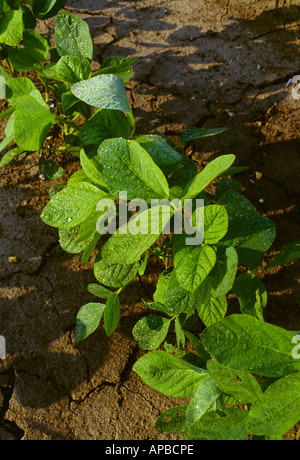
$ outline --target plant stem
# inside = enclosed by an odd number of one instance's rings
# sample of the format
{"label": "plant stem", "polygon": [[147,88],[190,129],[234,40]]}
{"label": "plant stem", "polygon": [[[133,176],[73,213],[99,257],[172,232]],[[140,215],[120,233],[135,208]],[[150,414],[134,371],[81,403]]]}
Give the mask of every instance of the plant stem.
{"label": "plant stem", "polygon": [[56,116],[55,119],[55,121],[59,123],[63,123],[65,125],[69,126],[73,128],[77,131],[81,130],[80,129],[78,126],[71,122],[65,119],[58,116]]}

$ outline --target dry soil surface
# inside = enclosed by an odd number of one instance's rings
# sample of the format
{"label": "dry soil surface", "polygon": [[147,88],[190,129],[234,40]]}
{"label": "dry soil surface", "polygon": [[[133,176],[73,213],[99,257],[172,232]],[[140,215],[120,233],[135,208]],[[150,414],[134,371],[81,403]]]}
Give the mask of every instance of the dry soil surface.
{"label": "dry soil surface", "polygon": [[[88,23],[94,42],[94,69],[111,56],[138,57],[132,79],[127,85],[128,94],[137,122],[137,134],[151,133],[155,128],[176,139],[186,127],[226,127],[230,129],[220,136],[196,142],[186,151],[201,167],[219,154],[235,153],[237,159],[236,164],[249,167],[248,171],[238,176],[244,187],[245,194],[261,212],[277,223],[277,238],[266,258],[272,257],[283,245],[299,239],[300,166],[299,156],[300,100],[292,98],[292,85],[286,86],[289,80],[300,73],[299,56],[299,29],[300,7],[296,0],[288,15],[283,4],[275,11],[275,0],[131,0],[81,0],[67,2],[67,10],[80,16]],[[140,297],[151,298],[157,276],[154,265],[143,278],[143,285],[138,278],[122,292],[122,320],[115,333],[107,339],[102,327],[80,345],[74,343],[75,317],[81,306],[94,298],[87,291],[87,284],[94,281],[93,262],[81,266],[80,257],[67,254],[59,247],[57,231],[45,225],[38,216],[49,199],[48,190],[56,181],[40,180],[37,164],[39,155],[35,154],[22,163],[16,162],[0,171],[0,334],[6,338],[7,358],[0,363],[0,440],[103,440],[176,439],[155,430],[154,423],[162,411],[182,401],[174,401],[147,387],[132,370],[132,365],[144,352],[138,347],[131,334],[132,326],[146,312]],[[269,296],[265,320],[294,331],[300,330],[300,277],[299,262],[281,268],[264,277]],[[40,28],[54,40],[54,20],[50,19]],[[78,167],[78,163],[68,159],[64,163],[68,175]],[[297,439],[296,427],[287,437]],[[8,262],[11,256],[17,256],[17,263]],[[237,308],[233,299],[230,311]]]}

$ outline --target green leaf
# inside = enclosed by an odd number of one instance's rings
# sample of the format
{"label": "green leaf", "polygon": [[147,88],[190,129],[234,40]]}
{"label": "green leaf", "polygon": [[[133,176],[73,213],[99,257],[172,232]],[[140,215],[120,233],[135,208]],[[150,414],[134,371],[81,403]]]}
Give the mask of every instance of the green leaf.
{"label": "green leaf", "polygon": [[22,15],[19,11],[13,10],[9,10],[4,13],[0,19],[0,42],[5,44],[9,46],[15,46],[19,45],[22,39],[23,33],[23,24]]}
{"label": "green leaf", "polygon": [[92,236],[86,239],[79,242],[77,240],[80,230],[80,225],[75,227],[66,229],[67,228],[59,228],[59,242],[62,249],[68,253],[74,254],[78,254],[85,250],[90,244],[92,240]]}
{"label": "green leaf", "polygon": [[175,326],[176,340],[178,349],[182,350],[184,349],[185,341],[185,336],[184,332],[182,328],[181,322],[179,317],[178,315],[175,319],[174,326]]}
{"label": "green leaf", "polygon": [[182,157],[177,151],[170,146],[167,140],[158,135],[145,135],[134,138],[149,154],[153,160],[161,169],[165,174],[169,174],[180,167],[184,167],[181,163]]}
{"label": "green leaf", "polygon": [[94,268],[94,272],[95,276],[98,281],[106,286],[110,287],[115,288],[123,287],[130,283],[136,275],[138,271],[139,265],[139,261],[132,264],[121,264],[119,263],[113,264],[104,260],[102,257],[101,252],[99,252],[96,257]]}
{"label": "green leaf", "polygon": [[54,180],[60,178],[64,175],[65,171],[64,169],[51,158],[50,159],[46,159],[43,154],[42,154],[39,161],[39,168],[40,172],[43,172],[49,178]]}
{"label": "green leaf", "polygon": [[77,315],[76,320],[76,333],[75,342],[79,342],[79,341],[84,339],[93,333],[98,327],[102,317],[105,308],[105,304],[99,303],[89,303],[82,307]]}
{"label": "green leaf", "polygon": [[207,375],[200,383],[193,397],[188,406],[186,413],[186,421],[189,428],[193,425],[208,411],[216,409],[217,400],[220,398],[221,394],[214,381],[210,375]]}
{"label": "green leaf", "polygon": [[218,297],[211,297],[208,303],[198,307],[198,311],[200,319],[206,325],[204,326],[209,326],[224,318],[227,310],[227,299],[225,295]]}
{"label": "green leaf", "polygon": [[210,411],[206,413],[190,428],[189,435],[186,439],[191,440],[245,440],[248,434],[248,431],[246,427],[246,422],[248,414],[246,410],[235,408],[223,408],[222,410]]}
{"label": "green leaf", "polygon": [[218,245],[225,247],[232,246],[236,248],[239,258],[239,264],[246,264],[250,270],[260,265],[263,259],[265,252],[269,249],[273,242],[276,235],[276,227],[274,223],[267,218],[263,218],[249,201],[238,193],[234,192],[226,192],[219,198],[218,203],[226,208],[229,218],[229,226],[227,234]]}
{"label": "green leaf", "polygon": [[265,270],[276,267],[276,266],[280,266],[297,259],[300,258],[300,242],[293,242],[291,243],[290,243],[282,249],[280,253],[274,258],[272,262],[267,265],[264,269]]}
{"label": "green leaf", "polygon": [[[225,207],[217,205],[204,206],[204,242],[207,244],[215,244],[225,236],[227,232],[228,228],[228,216]],[[196,224],[196,218],[194,218],[195,222]]]}
{"label": "green leaf", "polygon": [[23,77],[16,77],[9,79],[6,83],[6,97],[9,103],[13,106],[15,106],[21,97],[27,95],[34,97],[37,101],[46,106],[41,94],[34,84],[29,78]]}
{"label": "green leaf", "polygon": [[64,114],[69,115],[75,112],[76,109],[80,103],[79,99],[74,96],[70,91],[67,92],[63,93],[61,97],[61,107]]}
{"label": "green leaf", "polygon": [[22,4],[20,6],[20,10],[22,14],[22,17],[24,29],[35,29],[37,22],[35,17],[30,9],[26,6]]}
{"label": "green leaf", "polygon": [[81,81],[89,79],[91,75],[91,68],[90,61],[86,58],[79,56],[63,56],[56,65],[56,77],[60,80],[73,84]]}
{"label": "green leaf", "polygon": [[56,19],[55,31],[56,47],[60,56],[72,55],[73,57],[78,56],[89,59],[91,62],[93,55],[93,43],[90,34],[88,24],[79,17],[69,13],[59,12]]}
{"label": "green leaf", "polygon": [[186,246],[185,241],[186,237],[183,233],[182,235],[176,235],[174,242],[174,265],[177,278],[181,286],[185,289],[192,292],[196,290],[209,274],[213,268],[216,262],[216,254],[213,248],[207,245]]}
{"label": "green leaf", "polygon": [[165,352],[158,350],[149,353],[140,358],[134,365],[133,369],[147,385],[167,396],[182,398],[185,398],[193,395],[200,383],[207,375],[207,371],[201,369]]}
{"label": "green leaf", "polygon": [[238,264],[238,256],[236,250],[231,246],[226,248],[226,252],[221,256],[219,258],[217,253],[217,262],[211,273],[209,279],[212,291],[212,297],[219,297],[227,294],[231,290],[236,276]]}
{"label": "green leaf", "polygon": [[196,175],[186,186],[183,191],[183,199],[191,199],[195,197],[207,187],[210,183],[231,166],[235,159],[235,155],[223,155],[210,162],[204,169],[204,170]]}
{"label": "green leaf", "polygon": [[171,320],[157,315],[148,315],[139,320],[135,325],[132,331],[133,336],[135,340],[139,342],[139,346],[144,349],[149,350],[154,350],[160,346],[160,345],[166,337],[168,332]]}
{"label": "green leaf", "polygon": [[201,128],[193,127],[195,128],[190,128],[183,133],[180,138],[179,143],[181,144],[186,142],[190,142],[196,139],[203,138],[219,134],[224,132],[228,130],[228,128]]}
{"label": "green leaf", "polygon": [[97,233],[95,233],[93,237],[93,239],[89,246],[85,249],[82,255],[81,259],[81,263],[84,264],[88,262],[91,256],[92,252],[96,249],[98,241],[99,241],[100,237],[101,236]]}
{"label": "green leaf", "polygon": [[68,186],[60,192],[55,195],[45,207],[41,215],[42,220],[47,224],[54,227],[63,228],[72,228],[84,221],[95,208],[99,200],[107,196],[104,191],[89,183],[81,182],[76,184]]}
{"label": "green leaf", "polygon": [[85,182],[92,183],[92,182],[86,175],[83,169],[79,169],[79,170],[72,174],[69,179],[68,182],[68,186],[77,184],[81,182]]}
{"label": "green leaf", "polygon": [[181,287],[176,276],[175,270],[174,269],[169,279],[164,282],[163,289],[158,290],[154,295],[154,300],[163,304],[166,306],[167,311],[175,313],[186,313],[202,305],[207,305],[210,299],[211,295],[208,284],[205,281],[193,292],[188,291]]}
{"label": "green leaf", "polygon": [[49,52],[49,48],[48,41],[42,36],[35,31],[30,29],[24,30],[23,39],[23,48],[14,48],[9,50],[9,59],[13,67],[20,72],[34,70],[42,70],[42,65],[47,58]]}
{"label": "green leaf", "polygon": [[97,284],[91,283],[88,286],[88,292],[96,296],[104,299],[108,298],[111,294],[111,291],[106,288],[103,286]]}
{"label": "green leaf", "polygon": [[159,417],[156,422],[155,427],[158,431],[170,433],[175,434],[180,434],[187,433],[186,418],[186,414],[187,406],[176,406],[167,410],[162,414]]}
{"label": "green leaf", "polygon": [[2,158],[0,162],[0,168],[5,166],[15,159],[18,156],[24,152],[23,148],[17,147],[5,153]]}
{"label": "green leaf", "polygon": [[81,165],[87,177],[97,185],[101,187],[102,188],[106,188],[100,172],[98,163],[97,162],[96,156],[92,154],[87,155],[83,149],[81,149],[80,154],[80,159]]}
{"label": "green leaf", "polygon": [[14,130],[15,140],[19,147],[23,148],[24,150],[33,151],[38,150],[47,136],[52,126],[54,119],[54,115],[43,105],[33,97],[29,95],[21,97],[18,102],[16,108],[14,122]]}
{"label": "green leaf", "polygon": [[250,372],[231,369],[220,364],[215,360],[210,360],[207,364],[207,368],[215,383],[220,390],[227,395],[234,397],[235,399],[244,404],[252,404],[259,398],[262,393],[261,387],[258,382]]}
{"label": "green leaf", "polygon": [[98,152],[98,159],[100,166],[103,179],[112,194],[118,195],[119,191],[126,191],[129,200],[138,198],[151,202],[152,199],[159,199],[168,198],[169,192],[167,181],[163,173],[151,158],[149,154],[136,142],[127,140],[121,138],[105,140],[100,146]]}
{"label": "green leaf", "polygon": [[[157,207],[152,207],[145,211],[140,213],[136,218],[131,220],[117,229],[117,230],[109,239],[102,248],[102,255],[105,260],[110,263],[124,263],[131,264],[136,262],[148,248],[150,248],[158,238],[169,221],[172,211],[169,206],[161,206]],[[136,231],[137,227],[142,233],[137,233]],[[138,221],[140,225],[136,225]]]}
{"label": "green leaf", "polygon": [[191,332],[184,330],[184,332],[186,336],[190,341],[191,342],[200,358],[205,362],[207,362],[210,358],[209,354],[208,354],[203,345],[198,338],[194,336]]}
{"label": "green leaf", "polygon": [[62,9],[63,9],[66,3],[66,0],[34,0],[33,5],[33,11],[36,17],[40,19],[44,20],[57,15],[58,12]]}
{"label": "green leaf", "polygon": [[[261,280],[255,275],[251,273],[245,273],[237,277],[233,285],[232,291],[237,297],[239,301],[242,314],[246,314],[251,315],[255,317],[257,316],[257,308],[262,314],[267,304],[267,292],[265,287]],[[258,292],[258,298],[257,295],[257,290]]]}
{"label": "green leaf", "polygon": [[218,197],[225,193],[226,192],[230,191],[241,193],[242,191],[242,185],[241,183],[231,179],[225,178],[223,178],[217,183],[216,188],[216,196]]}
{"label": "green leaf", "polygon": [[121,57],[113,57],[104,61],[101,65],[100,69],[92,75],[95,76],[106,74],[114,74],[119,76],[123,81],[125,83],[130,80],[133,72],[132,64],[136,61],[137,57],[133,57],[128,59]]}
{"label": "green leaf", "polygon": [[295,361],[292,356],[292,340],[293,334],[277,326],[262,322],[251,316],[246,315],[234,314],[206,328],[201,335],[202,340],[207,351],[218,361],[229,368],[249,371],[256,374],[271,377],[281,377],[300,368],[300,363]]}
{"label": "green leaf", "polygon": [[104,321],[105,329],[107,336],[111,335],[115,330],[119,324],[120,318],[120,301],[117,293],[111,293],[107,300],[104,312]]}
{"label": "green leaf", "polygon": [[14,137],[13,135],[8,135],[1,141],[0,146],[0,152],[2,151],[13,141]]}
{"label": "green leaf", "polygon": [[79,99],[94,107],[113,110],[119,110],[127,112],[131,111],[127,98],[126,90],[123,82],[121,78],[115,75],[98,75],[100,76],[93,77],[88,80],[82,81],[73,85],[71,89],[73,94]]}
{"label": "green leaf", "polygon": [[300,420],[300,374],[298,372],[286,376],[278,380],[267,388],[267,389],[254,403],[251,408],[247,422],[247,427],[249,431],[255,435],[276,436],[284,434]]}
{"label": "green leaf", "polygon": [[80,139],[83,145],[100,144],[104,139],[121,137],[126,138],[130,136],[131,128],[129,123],[124,113],[118,110],[100,109],[82,126],[80,133]]}

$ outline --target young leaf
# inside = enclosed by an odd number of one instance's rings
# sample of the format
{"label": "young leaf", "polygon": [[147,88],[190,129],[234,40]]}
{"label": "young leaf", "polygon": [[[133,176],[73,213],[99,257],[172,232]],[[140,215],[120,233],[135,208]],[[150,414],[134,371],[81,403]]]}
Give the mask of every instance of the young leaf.
{"label": "young leaf", "polygon": [[35,17],[30,9],[26,6],[22,4],[19,7],[22,14],[22,17],[24,29],[35,29],[37,22]]}
{"label": "young leaf", "polygon": [[191,332],[184,330],[184,332],[186,336],[190,341],[191,342],[200,358],[205,362],[207,362],[210,358],[210,356],[205,349],[203,345],[198,338],[194,336]]}
{"label": "young leaf", "polygon": [[25,95],[29,95],[35,98],[39,102],[43,105],[47,106],[46,105],[39,90],[35,86],[33,82],[27,77],[17,77],[9,79],[6,83],[6,97],[9,103],[13,106],[15,106],[21,97]]}
{"label": "young leaf", "polygon": [[0,19],[0,43],[4,43],[9,46],[15,46],[19,45],[22,39],[23,33],[23,23],[22,16],[20,11],[14,10],[5,11]]}
{"label": "young leaf", "polygon": [[[121,226],[109,239],[102,248],[102,256],[105,261],[111,263],[131,264],[136,262],[146,250],[150,248],[158,238],[170,220],[172,213],[170,206],[160,206],[158,207],[152,207],[145,211],[140,213],[136,219],[132,219],[128,223]],[[137,233],[137,228],[142,233]],[[137,218],[139,222],[137,226]]]}
{"label": "young leaf", "polygon": [[210,275],[209,279],[212,291],[212,296],[217,298],[227,294],[232,288],[236,275],[238,264],[238,256],[236,251],[233,246],[229,246],[226,250],[224,254],[219,258],[217,256],[217,262]]}
{"label": "young leaf", "polygon": [[213,268],[216,262],[216,254],[213,248],[207,245],[186,246],[185,241],[185,234],[180,235],[176,235],[174,245],[174,265],[177,278],[181,286],[185,289],[192,292],[196,290],[209,274]]}
{"label": "young leaf", "polygon": [[249,371],[256,374],[271,377],[281,377],[300,368],[300,363],[295,361],[292,356],[292,340],[293,334],[280,327],[265,323],[251,316],[234,314],[206,328],[202,333],[201,337],[205,347],[212,356],[222,364],[230,368]]}
{"label": "young leaf", "polygon": [[84,339],[90,335],[96,330],[99,325],[102,316],[104,311],[105,305],[100,303],[89,303],[81,308],[76,318],[76,331],[75,342],[79,342],[79,341]]}
{"label": "young leaf", "polygon": [[211,297],[208,304],[204,304],[197,308],[201,321],[206,325],[204,326],[209,326],[224,318],[227,310],[227,299],[225,295],[218,297]]}
{"label": "young leaf", "polygon": [[186,421],[189,428],[193,425],[208,411],[215,410],[218,398],[221,396],[221,391],[217,387],[214,381],[210,375],[207,375],[206,378],[201,381],[193,397],[188,406],[186,413]]}
{"label": "young leaf", "polygon": [[114,74],[120,77],[123,81],[125,83],[130,80],[133,72],[132,64],[136,61],[137,57],[133,57],[128,59],[121,57],[113,57],[104,61],[101,65],[100,69],[93,74],[93,76],[101,75],[106,74]]}
{"label": "young leaf", "polygon": [[143,356],[134,364],[133,369],[147,385],[167,396],[182,398],[188,397],[194,394],[201,381],[207,376],[207,371],[196,367],[180,359],[165,352],[158,350],[149,353]]}
{"label": "young leaf", "polygon": [[95,276],[98,281],[106,286],[110,287],[115,288],[123,287],[130,283],[136,275],[138,271],[139,265],[138,261],[132,264],[121,264],[119,263],[113,264],[104,260],[102,257],[101,252],[99,252],[96,257],[94,267],[94,272]]}
{"label": "young leaf", "polygon": [[300,258],[300,242],[293,242],[291,243],[290,243],[282,249],[280,253],[274,258],[272,262],[267,265],[264,269],[267,270],[274,267],[283,265],[287,263],[297,259]]}
{"label": "young leaf", "polygon": [[248,434],[248,431],[246,427],[246,422],[248,414],[246,410],[235,408],[224,408],[219,411],[210,411],[206,413],[190,428],[189,435],[186,439],[191,440],[245,440]]}
{"label": "young leaf", "polygon": [[7,135],[0,144],[0,152],[1,152],[13,141],[14,137],[13,135]]}
{"label": "young leaf", "polygon": [[59,242],[62,249],[68,253],[74,254],[78,254],[85,250],[90,244],[92,240],[92,236],[77,243],[77,239],[80,231],[80,226],[75,227],[66,229],[67,228],[59,228]]}
{"label": "young leaf", "polygon": [[32,8],[34,13],[37,18],[44,20],[57,15],[58,12],[62,9],[63,9],[66,3],[66,0],[35,0],[33,3]]}
{"label": "young leaf", "polygon": [[215,179],[223,172],[231,166],[235,159],[235,155],[223,155],[210,162],[204,169],[204,170],[196,175],[186,186],[183,191],[183,199],[191,199],[197,196],[201,192]]}
{"label": "young leaf", "polygon": [[20,72],[34,70],[41,70],[43,62],[46,60],[49,53],[49,48],[48,41],[42,36],[35,31],[30,29],[24,30],[23,39],[23,48],[13,48],[9,50],[9,59],[13,67]]}
{"label": "young leaf", "polygon": [[50,226],[61,228],[72,228],[84,221],[95,208],[98,201],[107,196],[106,193],[90,183],[81,182],[76,184],[68,186],[60,192],[55,195],[45,207],[41,215],[42,220]]}
{"label": "young leaf", "polygon": [[83,145],[100,144],[104,139],[121,137],[126,138],[130,136],[131,131],[131,127],[125,115],[122,111],[105,109],[99,109],[92,117],[88,119],[81,129],[79,137]]}
{"label": "young leaf", "polygon": [[80,81],[89,79],[91,75],[91,68],[90,61],[86,58],[79,56],[63,56],[56,65],[56,76],[58,79],[68,83],[74,84]]}
{"label": "young leaf", "polygon": [[186,414],[187,406],[176,406],[167,410],[162,414],[159,417],[156,422],[155,427],[158,431],[166,433],[180,434],[187,433]]}
{"label": "young leaf", "polygon": [[132,331],[133,336],[135,340],[139,342],[139,346],[144,349],[149,350],[154,350],[160,346],[160,345],[166,337],[168,332],[171,320],[157,315],[148,315],[139,320],[135,325]]}
{"label": "young leaf", "polygon": [[88,24],[79,17],[69,13],[59,12],[56,19],[55,34],[56,44],[57,50],[60,56],[64,56],[69,55],[73,56],[78,56],[89,59],[91,62],[93,55],[93,43],[90,34]]}
{"label": "young leaf", "polygon": [[[215,244],[225,236],[227,232],[228,228],[228,216],[225,207],[217,205],[204,206],[204,242],[207,244]],[[196,223],[195,213],[194,213],[193,217]]]}
{"label": "young leaf", "polygon": [[247,427],[249,431],[255,435],[276,436],[284,434],[300,420],[300,374],[298,372],[286,376],[278,380],[267,388],[267,389],[254,403],[251,408],[247,422]]}
{"label": "young leaf", "polygon": [[228,130],[228,128],[200,128],[194,127],[196,128],[190,128],[183,133],[180,138],[179,143],[182,144],[186,142],[190,142],[197,139],[202,138],[203,138],[215,135],[222,133]]}
{"label": "young leaf", "polygon": [[261,387],[252,374],[246,371],[243,371],[231,369],[220,364],[215,360],[210,360],[207,364],[207,368],[215,383],[220,390],[227,395],[234,397],[235,399],[244,404],[252,404],[259,398],[262,393]]}
{"label": "young leaf", "polygon": [[109,290],[103,286],[97,284],[91,283],[88,286],[88,292],[100,298],[106,299],[107,298],[111,295],[112,291]]}
{"label": "young leaf", "polygon": [[165,174],[169,174],[173,172],[179,167],[183,167],[182,162],[181,164],[182,156],[175,149],[171,147],[167,141],[160,136],[156,135],[145,135],[134,138],[149,154],[153,160],[161,169]]}
{"label": "young leaf", "polygon": [[50,159],[46,159],[43,154],[42,154],[39,161],[39,169],[41,173],[45,173],[45,175],[49,178],[54,180],[60,178],[64,175],[65,171],[64,169],[51,158]]}
{"label": "young leaf", "polygon": [[23,148],[17,147],[5,153],[2,158],[0,162],[0,168],[5,166],[15,159],[18,156],[24,152]]}
{"label": "young leaf", "polygon": [[239,263],[247,265],[250,270],[260,265],[263,259],[265,252],[269,249],[273,242],[276,235],[276,224],[267,218],[263,218],[249,201],[238,193],[234,192],[226,192],[219,198],[218,203],[226,208],[229,218],[229,226],[227,234],[218,244],[224,247],[232,246],[236,248],[239,258]]}
{"label": "young leaf", "polygon": [[113,110],[119,110],[127,112],[131,111],[127,98],[126,90],[123,82],[121,78],[115,75],[98,75],[100,76],[93,77],[88,80],[82,81],[73,85],[71,89],[73,94],[79,99],[94,107]]}
{"label": "young leaf", "polygon": [[[247,314],[256,317],[257,315],[257,308],[263,312],[267,304],[267,292],[263,283],[257,276],[252,273],[244,273],[235,279],[232,290],[239,300],[241,311],[243,314]],[[257,290],[258,292],[258,298],[257,295]]]}
{"label": "young leaf", "polygon": [[153,199],[159,199],[168,198],[169,192],[167,181],[163,173],[151,158],[149,154],[135,141],[131,141],[120,138],[115,139],[106,139],[100,146],[98,152],[98,159],[100,166],[103,179],[112,194],[118,195],[119,191],[127,191],[128,199],[132,200],[136,198],[149,202]]}
{"label": "young leaf", "polygon": [[175,319],[175,326],[176,340],[178,348],[178,349],[182,350],[184,349],[185,341],[185,335],[183,330],[181,324],[179,316],[178,315]]}
{"label": "young leaf", "polygon": [[120,318],[120,301],[118,296],[117,293],[111,293],[107,300],[104,312],[104,321],[105,329],[107,336],[111,335],[115,330],[119,324]]}
{"label": "young leaf", "polygon": [[18,102],[16,108],[14,122],[14,130],[15,140],[19,147],[29,151],[34,151],[39,149],[51,129],[54,119],[54,115],[43,105],[33,97],[29,95],[21,97]]}
{"label": "young leaf", "polygon": [[101,187],[102,188],[106,189],[105,184],[102,178],[99,168],[96,157],[93,153],[88,155],[83,149],[81,149],[80,154],[80,160],[82,168],[88,178],[97,185]]}
{"label": "young leaf", "polygon": [[[208,305],[211,295],[211,294],[208,282],[207,283],[208,278],[193,292],[188,291],[179,285],[176,275],[175,271],[174,269],[170,277],[168,285],[163,295],[161,302],[165,304],[168,311],[175,313],[186,313],[199,307],[203,305]],[[153,300],[157,301],[157,297]]]}

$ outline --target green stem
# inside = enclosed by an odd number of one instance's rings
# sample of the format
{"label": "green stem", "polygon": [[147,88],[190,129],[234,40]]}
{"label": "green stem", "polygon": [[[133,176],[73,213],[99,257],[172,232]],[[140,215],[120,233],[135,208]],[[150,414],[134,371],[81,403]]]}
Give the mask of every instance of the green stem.
{"label": "green stem", "polygon": [[80,131],[80,128],[78,126],[71,122],[65,119],[58,116],[55,116],[55,122],[59,123],[63,123],[63,124],[71,127],[78,131]]}
{"label": "green stem", "polygon": [[136,129],[135,126],[135,120],[131,109],[129,113],[128,111],[128,115],[129,121],[131,125],[131,133],[130,137],[132,138],[134,136],[135,130]]}
{"label": "green stem", "polygon": [[14,72],[10,62],[8,58],[5,59],[5,60],[10,72],[10,74],[13,78],[14,75]]}

